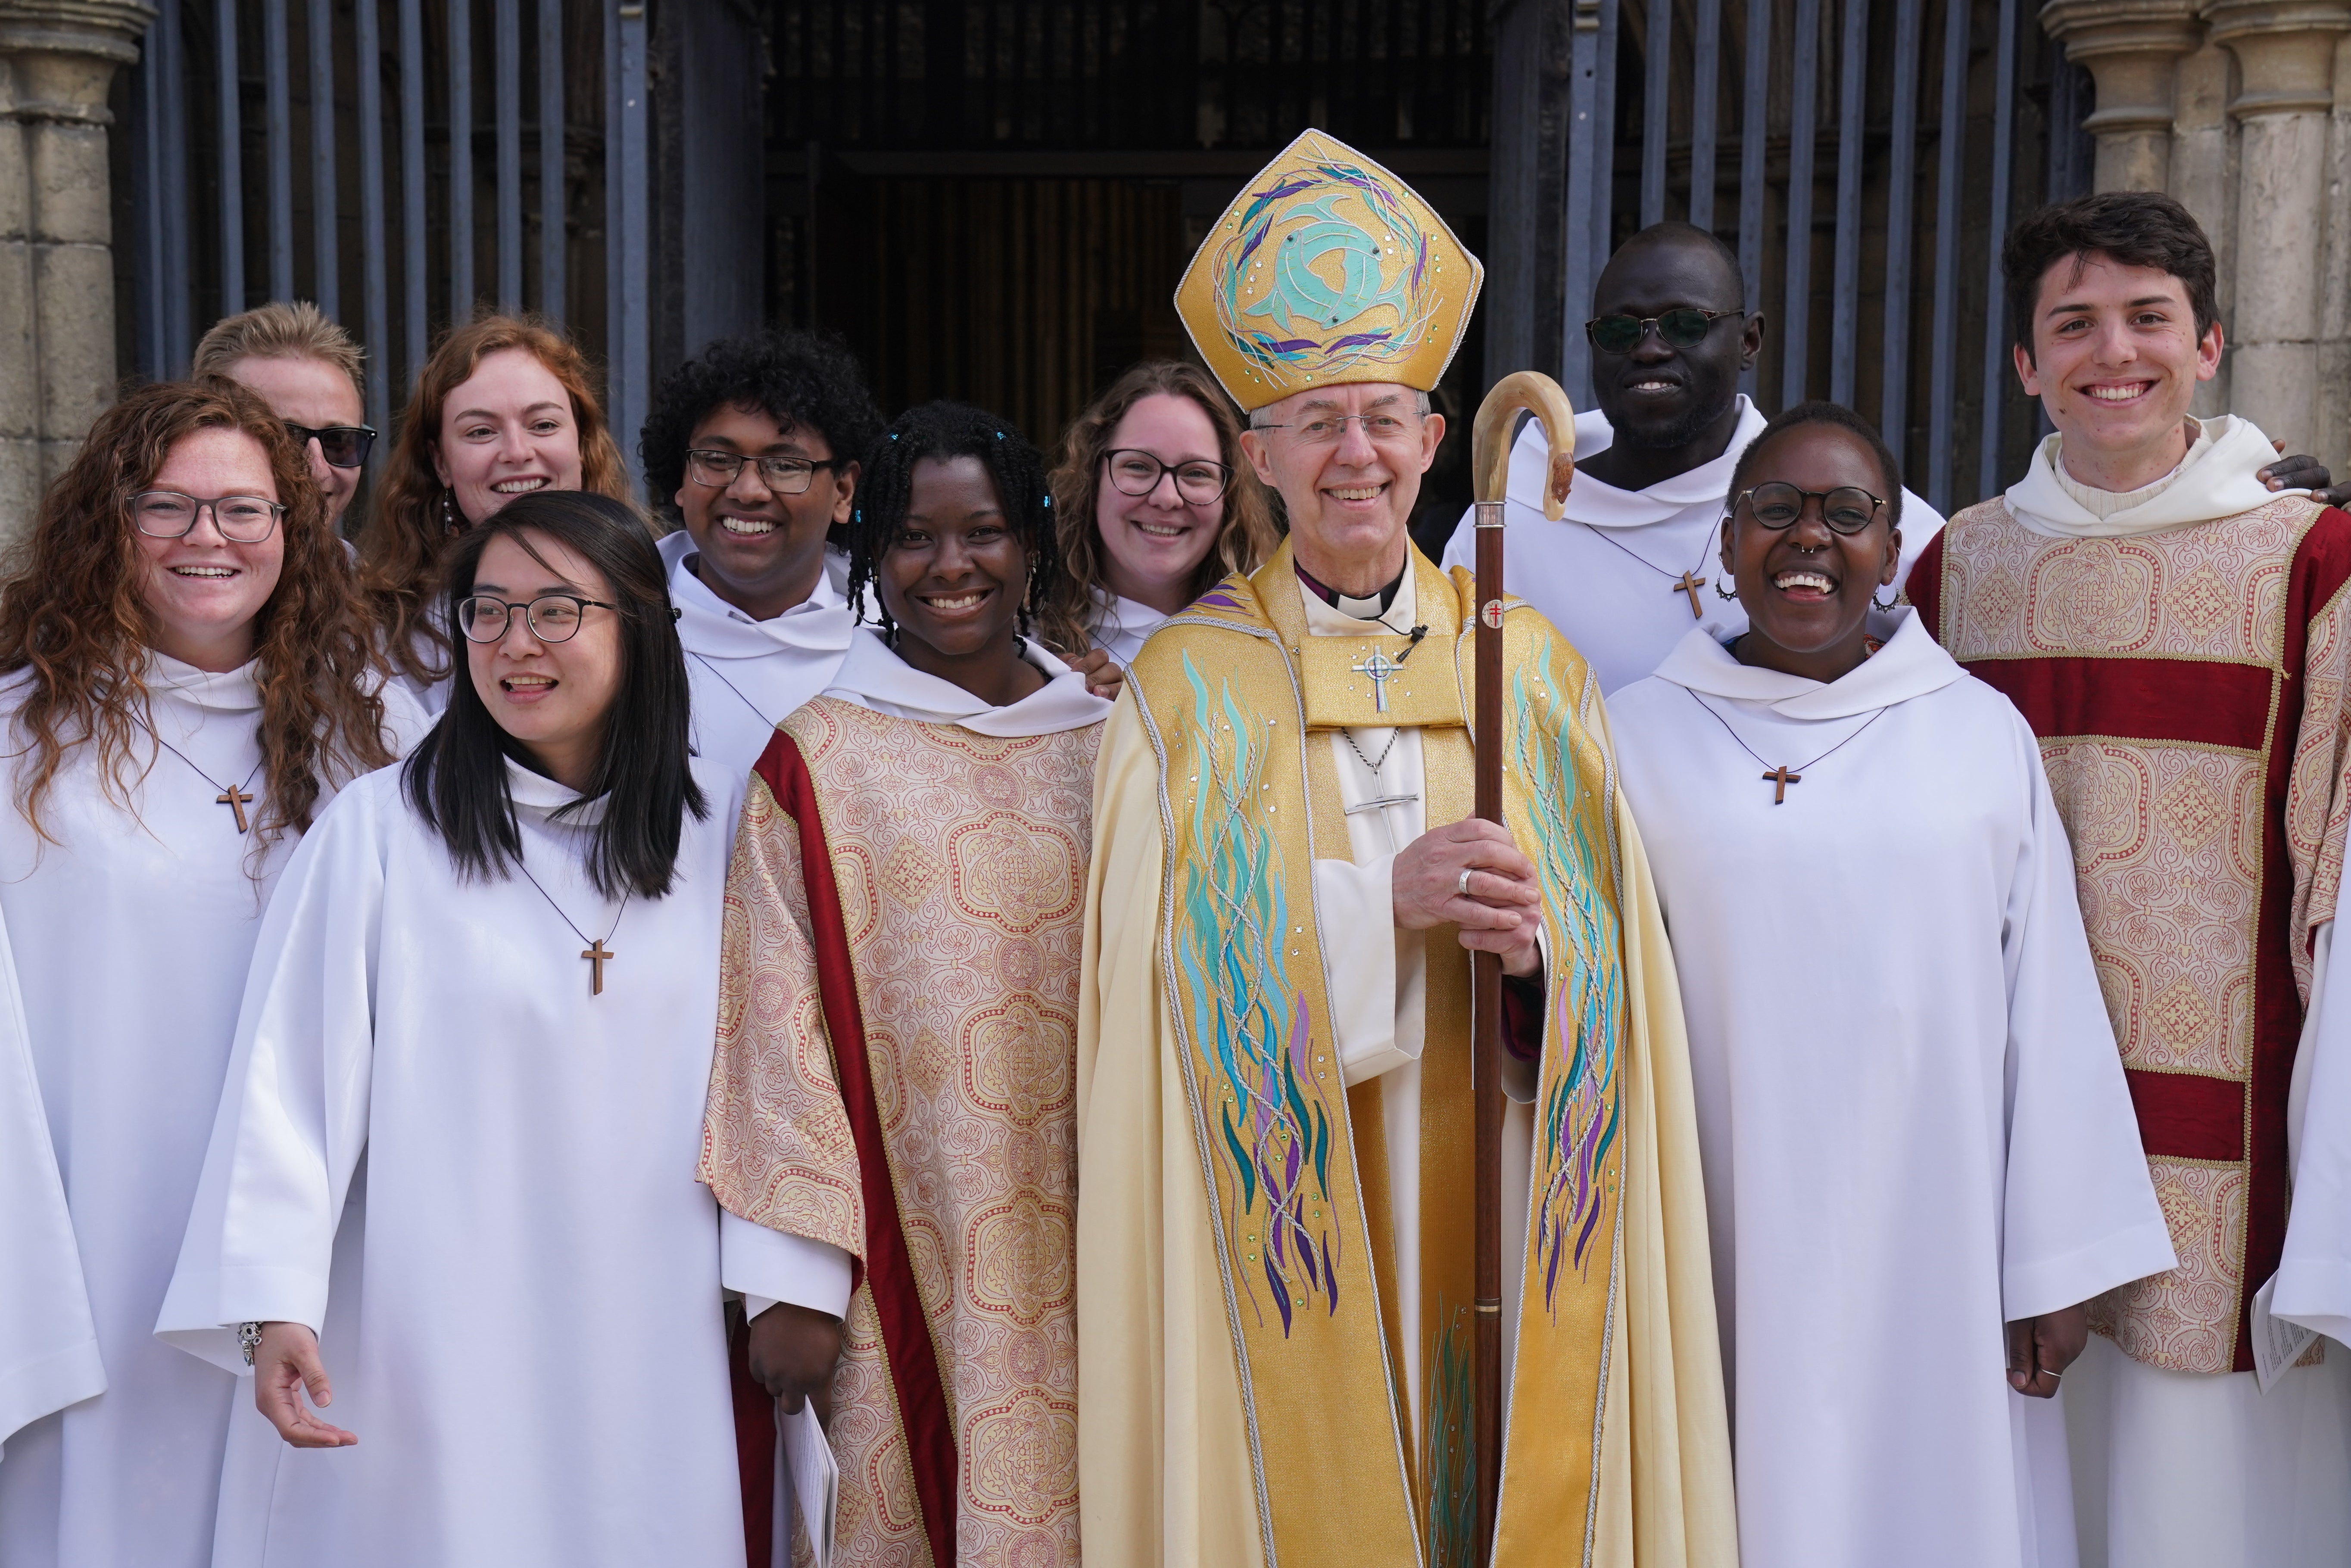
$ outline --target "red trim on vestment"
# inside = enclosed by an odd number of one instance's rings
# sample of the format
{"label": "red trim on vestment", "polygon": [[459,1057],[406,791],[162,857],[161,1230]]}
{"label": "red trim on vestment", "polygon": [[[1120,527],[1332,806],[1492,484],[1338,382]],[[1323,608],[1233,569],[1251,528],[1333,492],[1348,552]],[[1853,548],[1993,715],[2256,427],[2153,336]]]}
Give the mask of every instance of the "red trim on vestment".
{"label": "red trim on vestment", "polygon": [[956,1559],[956,1497],[959,1465],[936,1351],[914,1274],[883,1137],[839,892],[810,771],[792,736],[778,729],[754,769],[799,828],[821,1005],[841,1096],[856,1147],[866,1216],[866,1257],[861,1261],[873,1299],[934,1564],[948,1568]]}
{"label": "red trim on vestment", "polygon": [[[2009,698],[2043,741],[2091,736],[2225,746],[2251,752],[2261,750],[2269,716],[2273,672],[2251,664],[2158,658],[2026,656],[1968,660],[1966,670]],[[2293,731],[2283,732],[2290,751]]]}
{"label": "red trim on vestment", "polygon": [[1943,639],[1941,618],[1941,576],[1947,531],[1938,533],[1917,559],[1903,588],[1904,595],[1916,608],[1930,634],[1940,643]]}
{"label": "red trim on vestment", "polygon": [[2126,1076],[2137,1117],[2146,1153],[2150,1157],[2232,1162],[2244,1158],[2246,1087],[2236,1082],[2191,1075],[2126,1068]]}

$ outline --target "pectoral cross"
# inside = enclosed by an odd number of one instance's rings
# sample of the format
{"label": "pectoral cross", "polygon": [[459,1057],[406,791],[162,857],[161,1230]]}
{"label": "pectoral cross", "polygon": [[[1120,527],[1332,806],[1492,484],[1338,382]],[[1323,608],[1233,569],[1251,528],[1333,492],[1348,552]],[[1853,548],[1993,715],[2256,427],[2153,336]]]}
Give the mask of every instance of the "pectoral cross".
{"label": "pectoral cross", "polygon": [[245,807],[256,797],[242,791],[239,786],[231,785],[225,793],[216,796],[216,803],[229,805],[233,812],[237,832],[244,834],[249,831],[249,823]]}
{"label": "pectoral cross", "polygon": [[1701,607],[1697,589],[1708,584],[1708,578],[1697,576],[1691,570],[1686,570],[1679,578],[1670,585],[1669,591],[1681,591],[1687,594],[1694,619],[1701,618]]}
{"label": "pectoral cross", "polygon": [[1388,660],[1382,650],[1375,649],[1368,659],[1351,666],[1352,671],[1366,675],[1374,683],[1375,712],[1385,713],[1387,710],[1384,682],[1404,668],[1400,662]]}
{"label": "pectoral cross", "polygon": [[1801,782],[1802,774],[1790,770],[1784,763],[1761,775],[1764,781],[1775,783],[1774,805],[1784,804],[1786,787],[1791,784]]}
{"label": "pectoral cross", "polygon": [[580,956],[591,963],[591,995],[601,995],[602,985],[602,971],[605,961],[617,958],[616,953],[605,948],[602,939],[595,939],[588,950],[583,950]]}

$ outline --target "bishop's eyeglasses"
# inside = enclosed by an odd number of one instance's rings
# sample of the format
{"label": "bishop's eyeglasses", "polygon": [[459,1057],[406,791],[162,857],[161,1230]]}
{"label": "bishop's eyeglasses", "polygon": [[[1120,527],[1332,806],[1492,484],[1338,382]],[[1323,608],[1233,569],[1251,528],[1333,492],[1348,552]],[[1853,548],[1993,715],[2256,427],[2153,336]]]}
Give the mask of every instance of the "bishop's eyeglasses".
{"label": "bishop's eyeglasses", "polygon": [[814,460],[787,456],[762,456],[755,459],[742,453],[715,449],[691,449],[686,452],[689,476],[696,483],[715,489],[729,486],[736,481],[747,462],[756,462],[761,481],[771,493],[778,494],[799,494],[808,493],[816,469],[841,467],[837,460]]}
{"label": "bishop's eyeglasses", "polygon": [[459,628],[469,640],[486,645],[500,642],[510,628],[514,611],[523,611],[529,632],[542,643],[569,641],[579,630],[586,607],[618,608],[613,605],[572,595],[550,594],[538,597],[526,604],[505,601],[490,595],[470,595],[458,601]]}
{"label": "bishop's eyeglasses", "polygon": [[256,496],[240,494],[202,499],[176,492],[157,490],[135,493],[129,499],[131,517],[138,532],[150,537],[176,538],[189,535],[202,513],[209,508],[221,536],[230,542],[255,543],[267,538],[287,509],[284,504]]}
{"label": "bishop's eyeglasses", "polygon": [[1883,499],[1858,486],[1839,487],[1824,493],[1812,493],[1782,482],[1769,482],[1740,493],[1731,503],[1734,513],[1743,507],[1747,515],[1764,528],[1782,532],[1794,525],[1803,514],[1807,502],[1819,501],[1821,520],[1833,531],[1843,535],[1857,535],[1870,525],[1886,504]]}

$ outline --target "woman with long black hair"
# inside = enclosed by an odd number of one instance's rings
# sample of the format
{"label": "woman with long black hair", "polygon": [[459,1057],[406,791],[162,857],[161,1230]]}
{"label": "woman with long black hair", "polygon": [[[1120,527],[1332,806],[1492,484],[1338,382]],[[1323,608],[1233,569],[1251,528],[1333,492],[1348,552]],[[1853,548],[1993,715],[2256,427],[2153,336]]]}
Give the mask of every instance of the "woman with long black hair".
{"label": "woman with long black hair", "polygon": [[[409,761],[353,784],[306,839],[267,914],[202,1185],[159,1333],[232,1371],[252,1365],[260,1423],[243,1424],[224,1481],[220,1562],[329,1561],[347,1565],[741,1563],[743,1549],[719,1282],[717,1208],[694,1175],[712,1050],[732,781],[690,761],[687,681],[658,553],[632,508],[590,492],[519,497],[454,543],[442,609],[465,657],[447,710]],[[346,1193],[363,1179],[368,1228],[361,1257],[335,1257]]]}

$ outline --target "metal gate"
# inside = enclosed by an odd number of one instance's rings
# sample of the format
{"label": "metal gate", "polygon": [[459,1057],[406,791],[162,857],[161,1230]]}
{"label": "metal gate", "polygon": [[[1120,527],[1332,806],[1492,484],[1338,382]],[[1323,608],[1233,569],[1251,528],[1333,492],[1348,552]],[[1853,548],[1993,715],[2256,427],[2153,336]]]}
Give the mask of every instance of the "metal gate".
{"label": "metal gate", "polygon": [[118,163],[128,161],[117,297],[131,339],[125,360],[151,378],[184,373],[195,339],[212,320],[269,299],[310,298],[363,340],[369,421],[386,431],[437,327],[469,316],[477,303],[542,313],[609,366],[611,416],[632,465],[650,370],[647,9],[637,0],[160,0],[138,69],[121,86]]}

